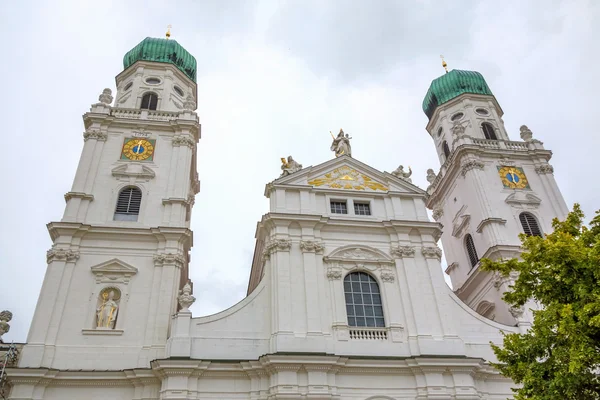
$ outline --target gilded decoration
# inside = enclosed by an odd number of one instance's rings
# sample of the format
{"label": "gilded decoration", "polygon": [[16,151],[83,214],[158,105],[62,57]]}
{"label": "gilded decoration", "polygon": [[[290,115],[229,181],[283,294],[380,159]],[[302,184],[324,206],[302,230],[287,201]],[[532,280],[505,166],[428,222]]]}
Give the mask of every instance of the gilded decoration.
{"label": "gilded decoration", "polygon": [[347,166],[343,166],[325,174],[321,177],[316,178],[308,182],[308,184],[317,187],[322,186],[336,189],[359,190],[375,190],[387,191],[390,189],[383,184],[378,182],[354,169]]}

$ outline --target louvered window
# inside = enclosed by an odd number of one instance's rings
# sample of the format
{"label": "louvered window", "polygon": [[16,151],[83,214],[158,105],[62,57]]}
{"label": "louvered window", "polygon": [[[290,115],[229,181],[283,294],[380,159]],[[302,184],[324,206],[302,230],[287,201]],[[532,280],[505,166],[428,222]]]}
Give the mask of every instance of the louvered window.
{"label": "louvered window", "polygon": [[470,234],[467,234],[465,238],[465,244],[471,267],[475,267],[479,260],[472,237]]}
{"label": "louvered window", "polygon": [[493,140],[498,140],[493,126],[489,123],[485,122],[481,124],[481,128],[483,132],[486,139]]}
{"label": "louvered window", "polygon": [[442,147],[446,160],[449,158],[450,154],[450,150],[448,145],[446,141],[444,141],[442,145]]}
{"label": "louvered window", "polygon": [[522,212],[519,216],[519,219],[523,228],[524,233],[529,236],[537,236],[542,237],[541,231],[539,227],[538,223],[534,216],[530,213],[526,212]]}
{"label": "louvered window", "polygon": [[140,190],[136,187],[125,187],[119,194],[114,216],[114,220],[121,221],[137,221],[140,209],[142,194]]}
{"label": "louvered window", "polygon": [[385,322],[383,313],[382,302],[379,287],[375,279],[368,274],[363,272],[355,272],[347,275],[344,279],[344,286],[348,323],[352,327],[385,327]]}
{"label": "louvered window", "polygon": [[158,97],[156,94],[152,93],[146,93],[142,98],[141,106],[140,107],[141,109],[156,110],[157,108]]}

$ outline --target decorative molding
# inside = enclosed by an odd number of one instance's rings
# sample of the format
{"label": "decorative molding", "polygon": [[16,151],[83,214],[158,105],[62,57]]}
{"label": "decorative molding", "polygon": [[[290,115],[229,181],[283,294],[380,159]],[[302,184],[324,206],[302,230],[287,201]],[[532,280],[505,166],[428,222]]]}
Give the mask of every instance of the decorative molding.
{"label": "decorative molding", "polygon": [[195,196],[190,195],[188,198],[168,198],[162,199],[162,203],[163,205],[176,204],[181,204],[187,207],[193,205],[195,201]]}
{"label": "decorative molding", "polygon": [[280,251],[289,251],[291,247],[291,240],[287,239],[274,239],[274,240],[267,242],[264,247],[263,256],[267,259],[274,253]]}
{"label": "decorative molding", "polygon": [[324,250],[324,246],[322,242],[314,241],[306,240],[308,241],[300,241],[300,249],[304,252],[313,252],[317,254],[322,254]]}
{"label": "decorative molding", "polygon": [[529,192],[519,191],[514,191],[509,194],[505,200],[506,203],[516,208],[522,208],[525,206],[532,208],[538,208],[542,200],[534,194]]}
{"label": "decorative molding", "polygon": [[448,266],[445,271],[446,274],[450,274],[453,270],[457,268],[460,265],[456,262],[454,262],[449,265]]}
{"label": "decorative molding", "polygon": [[515,167],[516,165],[517,164],[513,161],[509,159],[506,159],[502,158],[504,159],[499,159],[497,165],[501,167],[506,166]]}
{"label": "decorative molding", "polygon": [[550,174],[554,173],[554,169],[551,164],[546,163],[546,164],[539,165],[535,167],[535,169],[536,173],[541,174]]}
{"label": "decorative molding", "polygon": [[328,267],[327,270],[327,276],[329,280],[332,280],[341,279],[342,275],[342,271],[340,268],[332,267]]}
{"label": "decorative molding", "polygon": [[453,236],[458,238],[462,236],[465,230],[469,227],[471,218],[470,214],[466,214],[464,215],[460,215],[457,219],[456,217],[453,225],[452,236]]}
{"label": "decorative molding", "polygon": [[82,334],[85,335],[100,335],[115,336],[119,336],[123,334],[125,330],[117,329],[100,329],[96,328],[98,329],[82,329]]}
{"label": "decorative molding", "polygon": [[351,167],[344,165],[309,181],[308,180],[308,185],[319,187],[321,186],[334,189],[342,189],[366,191],[368,189],[376,192],[377,190],[386,192],[390,189],[386,184],[377,181],[365,174]]}
{"label": "decorative molding", "polygon": [[128,284],[131,277],[137,273],[138,269],[116,258],[115,258],[91,267],[91,271],[95,276],[96,283],[119,283]]}
{"label": "decorative molding", "polygon": [[507,220],[500,218],[489,218],[482,220],[477,227],[476,230],[477,233],[481,233],[484,227],[489,224],[496,223],[501,225],[505,225],[507,221]]}
{"label": "decorative molding", "polygon": [[389,256],[379,250],[365,246],[355,245],[350,245],[339,248],[335,250],[327,256],[323,257],[324,262],[332,262],[358,264],[376,264],[374,265],[386,264],[395,265],[394,260]]}
{"label": "decorative molding", "polygon": [[185,258],[181,254],[175,253],[162,253],[160,254],[154,254],[153,258],[155,266],[162,266],[166,264],[174,264],[179,267],[183,266],[185,263]]}
{"label": "decorative molding", "polygon": [[388,268],[384,268],[381,272],[380,275],[382,281],[385,282],[389,282],[391,283],[395,281],[395,276],[392,270]]}
{"label": "decorative molding", "polygon": [[88,200],[90,201],[94,200],[94,196],[91,194],[89,194],[81,192],[66,192],[64,196],[66,202],[73,198],[79,198],[83,200]]}
{"label": "decorative molding", "polygon": [[435,258],[439,260],[441,259],[442,254],[442,250],[437,246],[424,246],[426,247],[422,247],[422,253],[425,257],[426,258]]}
{"label": "decorative molding", "polygon": [[149,167],[143,164],[134,162],[127,162],[112,169],[112,176],[120,180],[125,180],[129,181],[132,177],[137,181],[146,181],[146,182],[155,177],[155,172]]}
{"label": "decorative molding", "polygon": [[172,145],[175,147],[182,146],[186,146],[190,148],[191,149],[193,149],[195,145],[195,141],[190,138],[186,136],[175,136],[172,140]]}
{"label": "decorative molding", "polygon": [[433,217],[435,221],[437,221],[443,216],[444,212],[443,213],[443,208],[439,207],[434,207],[433,210],[432,217]]}
{"label": "decorative molding", "polygon": [[85,131],[83,134],[84,141],[88,141],[89,139],[93,139],[99,141],[106,141],[108,136],[107,133],[96,130],[92,130],[88,131]]}
{"label": "decorative molding", "polygon": [[469,171],[476,168],[479,169],[483,170],[483,169],[485,165],[483,162],[476,160],[470,160],[463,162],[461,165],[461,175],[464,177],[468,171]]}
{"label": "decorative molding", "polygon": [[396,246],[392,245],[390,251],[390,253],[394,258],[412,257],[415,255],[415,247],[411,246],[399,246],[401,245]]}
{"label": "decorative molding", "polygon": [[60,249],[52,248],[47,251],[47,263],[55,261],[76,262],[80,257],[80,252],[68,249]]}

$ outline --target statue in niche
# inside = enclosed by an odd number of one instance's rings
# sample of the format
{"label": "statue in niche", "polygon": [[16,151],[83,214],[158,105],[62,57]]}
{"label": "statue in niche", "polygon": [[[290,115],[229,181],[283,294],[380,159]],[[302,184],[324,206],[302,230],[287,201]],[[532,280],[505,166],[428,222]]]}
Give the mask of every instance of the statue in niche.
{"label": "statue in niche", "polygon": [[432,185],[437,177],[437,175],[435,174],[433,169],[428,169],[427,172],[427,176],[426,178],[430,185]]}
{"label": "statue in niche", "polygon": [[279,176],[282,177],[287,176],[296,172],[302,169],[302,164],[299,163],[295,161],[292,157],[293,156],[288,156],[287,160],[287,162],[285,158],[281,158],[282,166],[281,164],[282,174]]}
{"label": "statue in niche", "polygon": [[335,157],[339,157],[343,155],[352,156],[351,151],[350,139],[352,139],[348,134],[344,134],[343,128],[342,130],[341,128],[338,134],[335,138],[330,130],[333,141],[331,145],[330,150],[335,152]]}
{"label": "statue in niche", "polygon": [[410,178],[411,174],[412,176],[412,171],[409,165],[408,170],[409,171],[405,173],[403,165],[400,165],[397,169],[392,172],[392,176],[393,175],[410,183],[412,183],[412,181]]}
{"label": "statue in niche", "polygon": [[110,290],[103,290],[100,295],[100,304],[96,311],[97,321],[97,328],[102,329],[114,329],[119,309],[118,301],[120,298],[120,293],[116,293],[114,289],[110,288]]}

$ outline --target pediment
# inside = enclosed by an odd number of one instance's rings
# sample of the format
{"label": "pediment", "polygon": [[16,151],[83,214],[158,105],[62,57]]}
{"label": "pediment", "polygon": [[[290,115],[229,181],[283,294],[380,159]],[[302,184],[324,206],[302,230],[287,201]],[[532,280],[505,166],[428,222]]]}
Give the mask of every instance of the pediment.
{"label": "pediment", "polygon": [[456,214],[453,220],[453,225],[452,236],[457,237],[462,236],[463,232],[468,228],[471,217],[470,214],[466,214],[467,207],[463,206]]}
{"label": "pediment", "polygon": [[505,202],[513,207],[520,208],[526,207],[531,208],[537,208],[540,204],[542,200],[534,194],[530,192],[519,191],[515,191],[506,197]]}
{"label": "pediment", "polygon": [[98,283],[105,282],[115,282],[128,283],[131,276],[137,274],[138,269],[118,259],[115,258],[91,267],[91,272],[96,276],[96,280]]}
{"label": "pediment", "polygon": [[346,191],[373,192],[385,193],[390,192],[401,192],[419,194],[426,194],[423,190],[412,184],[386,172],[379,171],[349,156],[342,156],[315,166],[310,166],[290,175],[277,179],[269,185],[311,186],[314,188]]}
{"label": "pediment", "polygon": [[124,179],[128,180],[132,178],[139,180],[147,181],[155,177],[155,172],[149,167],[141,163],[127,162],[112,169],[112,175],[118,179]]}
{"label": "pediment", "polygon": [[359,245],[349,245],[336,249],[327,256],[323,257],[325,262],[340,262],[379,263],[377,264],[386,263],[395,264],[393,259],[388,255],[381,251],[367,246]]}

